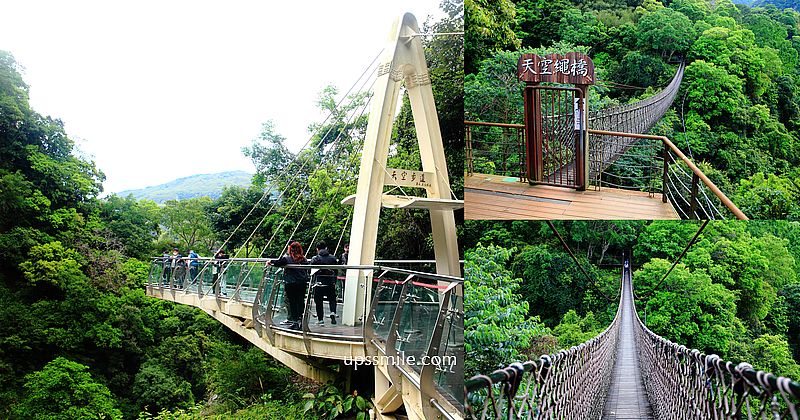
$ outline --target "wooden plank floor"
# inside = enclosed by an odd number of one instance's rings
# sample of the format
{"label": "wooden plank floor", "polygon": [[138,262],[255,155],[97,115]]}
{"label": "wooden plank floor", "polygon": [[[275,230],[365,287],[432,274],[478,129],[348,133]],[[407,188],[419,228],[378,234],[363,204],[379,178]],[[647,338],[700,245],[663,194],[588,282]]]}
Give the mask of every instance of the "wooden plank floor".
{"label": "wooden plank floor", "polygon": [[469,220],[517,220],[550,219],[558,220],[593,219],[619,220],[626,219],[656,220],[661,219],[680,219],[672,204],[661,202],[661,193],[651,196],[645,192],[606,188],[599,190],[577,191],[573,189],[540,185],[533,186],[523,182],[519,182],[518,178],[476,173],[470,176],[465,176],[465,218]]}
{"label": "wooden plank floor", "polygon": [[652,410],[645,391],[639,367],[638,354],[634,332],[634,323],[630,271],[626,269],[623,284],[622,316],[618,339],[616,359],[611,386],[605,404],[602,419],[631,420],[640,420],[653,419]]}

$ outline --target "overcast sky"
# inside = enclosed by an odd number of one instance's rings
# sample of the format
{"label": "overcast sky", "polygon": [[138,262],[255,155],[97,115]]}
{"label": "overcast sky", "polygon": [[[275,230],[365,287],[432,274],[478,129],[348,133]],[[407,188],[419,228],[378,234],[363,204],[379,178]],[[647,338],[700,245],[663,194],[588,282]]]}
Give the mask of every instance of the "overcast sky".
{"label": "overcast sky", "polygon": [[160,184],[184,176],[233,170],[255,171],[253,165],[240,151],[257,136],[264,121],[274,120],[276,131],[287,137],[290,149],[297,150],[309,137],[307,125],[324,118],[314,104],[319,92],[330,83],[344,93],[385,45],[392,22],[404,12],[414,13],[421,27],[429,14],[441,19],[438,0],[253,1],[66,1],[14,0],[3,2],[0,29],[0,50],[10,51],[24,68],[23,78],[30,87],[30,103],[37,112],[63,120],[67,133],[107,176],[104,186],[106,193]]}

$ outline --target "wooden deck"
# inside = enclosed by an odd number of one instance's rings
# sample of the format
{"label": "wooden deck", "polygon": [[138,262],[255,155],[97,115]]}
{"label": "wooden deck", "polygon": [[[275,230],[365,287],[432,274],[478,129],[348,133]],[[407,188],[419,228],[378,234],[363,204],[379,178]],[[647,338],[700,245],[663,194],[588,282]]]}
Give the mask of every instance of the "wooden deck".
{"label": "wooden deck", "polygon": [[520,182],[518,178],[476,173],[470,176],[465,176],[465,218],[469,220],[521,220],[544,219],[559,220],[592,219],[620,220],[625,219],[643,220],[680,219],[672,204],[661,202],[661,194],[651,195],[645,192],[606,188],[599,190],[577,191],[573,189],[540,185],[535,186]]}

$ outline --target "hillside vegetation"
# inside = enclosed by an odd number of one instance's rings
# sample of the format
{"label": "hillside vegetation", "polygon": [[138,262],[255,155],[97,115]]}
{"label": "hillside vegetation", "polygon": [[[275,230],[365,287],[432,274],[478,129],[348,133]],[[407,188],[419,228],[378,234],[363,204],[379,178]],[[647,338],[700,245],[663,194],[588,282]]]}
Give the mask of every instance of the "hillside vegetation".
{"label": "hillside vegetation", "polygon": [[132,195],[135,200],[148,199],[160,204],[170,200],[180,200],[199,197],[219,198],[224,188],[234,186],[247,187],[251,184],[252,174],[242,171],[229,171],[212,174],[199,174],[181,178],[156,186],[150,186],[140,189],[123,191],[117,194],[122,197]]}
{"label": "hillside vegetation", "polygon": [[[516,80],[516,62],[521,52],[546,52],[587,51],[596,64],[598,83],[590,92],[590,107],[599,108],[637,100],[666,85],[675,72],[675,62],[682,58],[687,64],[681,88],[672,108],[653,132],[667,136],[705,170],[707,175],[751,218],[770,219],[800,219],[800,109],[798,62],[800,47],[800,13],[791,9],[781,10],[772,5],[753,8],[726,0],[587,0],[504,0],[493,2],[467,1],[465,109],[468,119],[519,124],[523,120],[521,86]],[[610,82],[635,87],[631,89],[612,88]]]}
{"label": "hillside vegetation", "polygon": [[712,221],[663,283],[658,284],[699,228],[700,223],[680,221],[637,221],[555,222],[556,226],[592,279],[587,280],[546,224],[539,222],[520,222],[466,221],[465,226],[465,336],[468,376],[488,372],[500,365],[531,358],[579,344],[598,334],[610,324],[616,311],[623,251],[632,250],[633,282],[639,315],[652,331],[674,342],[736,363],[747,362],[757,368],[795,379],[800,378],[800,244],[800,223],[781,221]]}

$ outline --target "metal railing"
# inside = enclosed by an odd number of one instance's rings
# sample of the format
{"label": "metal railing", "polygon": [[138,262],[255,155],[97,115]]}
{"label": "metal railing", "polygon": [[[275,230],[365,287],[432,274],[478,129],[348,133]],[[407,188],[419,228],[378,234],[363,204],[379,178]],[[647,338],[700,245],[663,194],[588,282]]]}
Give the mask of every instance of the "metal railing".
{"label": "metal railing", "polygon": [[[394,375],[404,375],[420,390],[424,399],[436,407],[442,407],[441,397],[460,410],[464,407],[463,394],[463,278],[455,277],[385,266],[321,265],[292,265],[273,267],[266,264],[270,259],[178,259],[158,257],[152,259],[147,285],[148,292],[158,289],[172,293],[184,293],[234,302],[252,304],[252,317],[255,331],[275,346],[275,332],[300,335],[309,354],[313,339],[333,340],[363,343],[367,354],[395,356],[388,359],[399,363],[387,366]],[[349,270],[356,270],[362,279],[359,283],[370,286],[372,299],[364,304],[365,317],[354,327],[318,325],[310,314],[315,311],[313,297],[315,288],[320,286],[314,280],[314,274],[321,269],[337,271],[336,292],[336,319],[341,320],[342,300],[345,277],[340,275]],[[288,312],[284,274],[286,269],[308,270],[311,281],[302,292],[303,306],[299,331],[288,322]],[[393,261],[398,265],[430,265],[430,261]],[[326,324],[330,311],[325,303]]]}
{"label": "metal railing", "polygon": [[662,202],[670,202],[683,219],[718,219],[735,218],[747,221],[747,216],[679,149],[667,137],[596,130],[589,130],[590,140],[590,181],[596,188],[609,187],[662,193]]}
{"label": "metal railing", "polygon": [[589,127],[597,130],[633,133],[647,133],[663,116],[671,106],[679,90],[686,64],[681,63],[669,85],[654,95],[637,102],[589,112]]}
{"label": "metal railing", "polygon": [[482,173],[517,177],[524,180],[527,176],[525,142],[524,135],[524,125],[518,124],[508,124],[465,121],[466,149],[466,170],[467,174]]}
{"label": "metal railing", "polygon": [[640,368],[649,400],[656,418],[663,419],[697,419],[701,418],[716,419],[799,419],[800,383],[762,371],[755,371],[749,363],[734,364],[723,360],[718,355],[706,355],[697,350],[673,343],[650,331],[637,316],[637,326],[635,335],[640,354]]}

